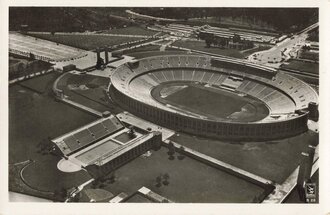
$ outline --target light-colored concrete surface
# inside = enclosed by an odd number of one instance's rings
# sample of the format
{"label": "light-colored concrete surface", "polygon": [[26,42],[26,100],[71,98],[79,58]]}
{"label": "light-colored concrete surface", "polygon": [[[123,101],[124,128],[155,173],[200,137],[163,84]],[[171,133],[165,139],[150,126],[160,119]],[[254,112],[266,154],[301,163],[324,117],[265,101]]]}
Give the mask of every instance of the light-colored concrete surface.
{"label": "light-colored concrete surface", "polygon": [[9,201],[12,202],[53,202],[50,200],[41,198],[32,196],[19,193],[13,192],[9,192]]}
{"label": "light-colored concrete surface", "polygon": [[173,203],[174,202],[156,193],[145,187],[143,187],[138,190],[138,192],[139,192],[144,195],[152,199],[157,202],[160,202],[161,203],[165,201],[169,203]]}
{"label": "light-colored concrete surface", "polygon": [[60,171],[69,173],[74,172],[80,171],[82,168],[74,163],[70,161],[63,158],[64,159],[62,159],[58,162],[57,167]]}
{"label": "light-colored concrete surface", "polygon": [[120,120],[124,122],[143,129],[147,131],[149,127],[152,131],[160,131],[162,134],[162,139],[163,141],[169,138],[173,135],[175,134],[175,132],[169,129],[167,129],[152,123],[137,117],[127,112],[125,112],[117,114],[117,116]]}
{"label": "light-colored concrete surface", "polygon": [[249,61],[254,63],[261,64],[269,66],[276,68],[279,68],[282,63],[281,60],[285,61],[293,57],[296,57],[298,52],[303,45],[306,44],[306,40],[308,36],[307,32],[312,29],[318,26],[318,22],[306,28],[297,34],[292,36],[291,38],[288,38],[279,43],[278,43],[273,47],[271,49],[258,52],[251,54],[248,58]]}

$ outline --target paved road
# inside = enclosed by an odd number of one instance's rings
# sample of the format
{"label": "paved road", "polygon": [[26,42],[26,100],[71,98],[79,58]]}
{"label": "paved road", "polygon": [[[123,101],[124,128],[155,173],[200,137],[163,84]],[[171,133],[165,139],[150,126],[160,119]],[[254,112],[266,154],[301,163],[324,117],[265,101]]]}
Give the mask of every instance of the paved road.
{"label": "paved road", "polygon": [[296,56],[299,50],[305,43],[308,36],[307,32],[312,29],[317,27],[319,23],[316,23],[312,25],[299,32],[298,34],[294,35],[290,38],[288,38],[281,42],[277,44],[272,48],[268,50],[257,52],[249,56],[248,59],[251,62],[265,65],[278,68],[282,63],[281,60],[283,60],[284,61]]}

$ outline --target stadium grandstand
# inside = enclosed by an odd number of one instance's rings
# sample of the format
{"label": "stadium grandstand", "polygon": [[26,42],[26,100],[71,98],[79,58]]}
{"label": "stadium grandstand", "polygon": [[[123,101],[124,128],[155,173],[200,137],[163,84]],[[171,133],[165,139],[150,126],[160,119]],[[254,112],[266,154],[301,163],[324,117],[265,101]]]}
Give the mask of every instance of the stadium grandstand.
{"label": "stadium grandstand", "polygon": [[[109,90],[114,100],[127,109],[156,123],[191,133],[203,133],[207,135],[225,138],[255,139],[280,138],[301,133],[307,130],[308,105],[311,101],[317,104],[318,96],[314,90],[301,80],[269,68],[234,60],[193,55],[174,55],[170,56],[152,57],[142,59],[134,63],[124,65],[118,68],[112,76]],[[192,95],[199,94],[206,98],[211,99],[210,106],[214,103],[218,104],[212,108],[200,103],[203,101],[208,102],[200,98],[185,104],[179,97],[188,95],[183,92],[186,91]],[[222,102],[230,102],[232,97],[234,101],[244,101],[238,110],[226,112],[227,110]],[[226,100],[216,100],[222,96],[226,96]],[[206,91],[207,93],[200,93]]]}

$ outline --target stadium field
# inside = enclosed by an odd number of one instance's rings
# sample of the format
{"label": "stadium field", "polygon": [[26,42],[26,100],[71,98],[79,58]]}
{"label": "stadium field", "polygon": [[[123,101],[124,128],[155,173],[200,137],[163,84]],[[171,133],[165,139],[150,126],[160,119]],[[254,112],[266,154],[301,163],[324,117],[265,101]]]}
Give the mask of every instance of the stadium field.
{"label": "stadium field", "polygon": [[[152,95],[156,97],[160,101],[166,104],[169,104],[173,106],[178,107],[182,110],[187,110],[194,113],[214,119],[227,119],[241,121],[255,121],[260,120],[267,116],[269,112],[265,105],[261,102],[254,99],[250,97],[241,97],[234,93],[223,90],[216,88],[205,87],[199,84],[189,84],[188,86],[173,93],[162,99],[159,95],[160,90],[167,86],[166,84],[164,85],[159,85],[160,89],[152,91]],[[232,118],[229,116],[235,113],[239,117]]]}

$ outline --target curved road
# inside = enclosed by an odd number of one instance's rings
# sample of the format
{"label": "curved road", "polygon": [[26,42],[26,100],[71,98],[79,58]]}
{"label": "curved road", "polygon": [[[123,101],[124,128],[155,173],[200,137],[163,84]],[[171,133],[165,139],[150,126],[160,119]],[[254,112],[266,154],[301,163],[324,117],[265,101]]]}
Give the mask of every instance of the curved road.
{"label": "curved road", "polygon": [[308,36],[307,32],[319,26],[317,22],[294,35],[290,38],[288,38],[281,42],[275,45],[275,46],[268,50],[257,52],[249,56],[248,59],[251,62],[265,65],[278,68],[282,63],[281,60],[284,61],[296,56],[300,48],[306,43],[306,38],[307,40]]}

